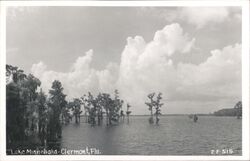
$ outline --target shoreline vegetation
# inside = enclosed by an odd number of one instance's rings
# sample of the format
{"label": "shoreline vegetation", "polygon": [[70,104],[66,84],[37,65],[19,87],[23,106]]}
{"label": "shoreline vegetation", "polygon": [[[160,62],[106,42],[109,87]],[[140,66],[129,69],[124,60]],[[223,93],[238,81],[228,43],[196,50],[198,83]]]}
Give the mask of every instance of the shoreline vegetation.
{"label": "shoreline vegetation", "polygon": [[[62,128],[72,122],[80,125],[82,116],[84,116],[84,122],[88,123],[91,126],[109,126],[118,125],[122,123],[131,124],[130,116],[147,116],[149,123],[158,125],[160,122],[160,116],[184,116],[189,114],[161,114],[161,107],[164,105],[161,101],[163,97],[161,93],[151,93],[145,96],[145,108],[145,112],[148,108],[150,114],[146,115],[133,115],[132,111],[134,107],[128,102],[126,102],[120,97],[118,89],[113,92],[115,93],[100,93],[95,95],[90,92],[84,94],[79,98],[75,98],[71,101],[66,100],[67,95],[64,92],[64,88],[59,80],[54,80],[47,95],[42,89],[41,86],[42,82],[37,78],[31,74],[26,75],[20,68],[10,65],[6,65],[6,131],[7,155],[12,154],[12,152],[22,149],[59,149],[62,136]],[[242,113],[242,104],[240,100],[232,110],[224,109],[217,111],[212,114],[194,114],[194,117],[201,116],[234,116],[241,119]]]}

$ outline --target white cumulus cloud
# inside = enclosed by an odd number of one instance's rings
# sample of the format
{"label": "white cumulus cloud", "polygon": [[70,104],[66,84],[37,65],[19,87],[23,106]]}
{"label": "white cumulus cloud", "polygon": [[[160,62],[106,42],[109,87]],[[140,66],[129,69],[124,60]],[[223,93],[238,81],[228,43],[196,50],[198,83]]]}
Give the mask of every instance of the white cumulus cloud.
{"label": "white cumulus cloud", "polygon": [[96,94],[97,93],[101,90],[105,91],[105,92],[113,90],[113,86],[109,85],[114,82],[113,80],[115,76],[115,72],[114,70],[115,64],[110,64],[107,68],[102,71],[98,71],[90,67],[90,62],[91,64],[93,54],[93,50],[90,50],[86,52],[84,56],[79,57],[76,61],[72,66],[70,71],[68,72],[58,72],[50,70],[47,70],[47,69],[46,65],[42,62],[36,63],[38,64],[33,64],[32,69],[31,67],[31,72],[42,81],[42,87],[44,91],[48,91],[51,87],[53,80],[57,80],[61,81],[66,93],[68,96],[68,98],[80,97],[81,96],[89,91],[90,91]]}
{"label": "white cumulus cloud", "polygon": [[[138,104],[138,108],[142,105],[148,93],[154,91],[162,91],[166,96],[170,94],[175,88],[176,80],[177,76],[170,56],[176,53],[185,53],[190,51],[194,45],[195,39],[190,39],[186,33],[183,33],[183,30],[180,25],[175,23],[170,25],[165,26],[163,29],[156,32],[152,41],[147,44],[142,37],[137,36],[133,39],[134,38],[128,38],[126,47],[125,47],[121,57],[120,72],[118,83],[122,94],[126,97],[128,101],[132,101],[134,104]],[[140,98],[134,98],[135,95]]]}
{"label": "white cumulus cloud", "polygon": [[177,69],[178,75],[181,83],[179,87],[177,88],[177,92],[181,95],[185,95],[185,97],[190,99],[203,101],[205,99],[209,100],[209,98],[215,98],[219,99],[221,98],[240,99],[241,93],[241,44],[236,44],[233,46],[229,46],[225,47],[221,50],[218,49],[211,51],[211,56],[204,62],[198,65],[188,64],[179,63]]}
{"label": "white cumulus cloud", "polygon": [[175,62],[170,58],[175,54],[184,54],[192,51],[195,43],[195,39],[188,36],[183,30],[179,24],[175,23],[170,25],[165,26],[162,30],[156,31],[152,41],[147,42],[140,36],[131,37],[127,38],[127,43],[121,55],[121,60],[120,64],[112,63],[108,64],[105,69],[101,70],[92,69],[90,65],[93,57],[93,50],[87,51],[85,55],[79,57],[71,67],[69,72],[59,72],[48,70],[45,64],[41,62],[33,65],[31,70],[33,74],[42,81],[42,86],[45,91],[51,88],[51,83],[56,79],[61,81],[66,93],[70,98],[82,96],[86,92],[90,91],[94,93],[103,92],[111,92],[115,89],[119,90],[122,98],[133,106],[133,114],[144,114],[148,111],[144,103],[147,99],[147,95],[151,92],[162,92],[167,109],[163,107],[163,113],[180,113],[190,108],[196,111],[210,111],[220,105],[232,105],[241,98],[241,44],[230,45],[221,49],[212,50],[209,57],[198,65],[179,62]]}

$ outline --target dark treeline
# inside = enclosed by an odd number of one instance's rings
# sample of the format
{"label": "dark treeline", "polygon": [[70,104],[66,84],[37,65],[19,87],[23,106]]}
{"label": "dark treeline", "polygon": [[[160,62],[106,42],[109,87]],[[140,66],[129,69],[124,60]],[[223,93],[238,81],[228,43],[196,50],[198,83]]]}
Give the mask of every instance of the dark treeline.
{"label": "dark treeline", "polygon": [[[7,123],[6,130],[6,134],[7,149],[11,150],[15,150],[19,148],[36,148],[38,147],[45,148],[61,139],[62,131],[62,125],[67,125],[74,117],[74,122],[79,125],[81,121],[80,117],[83,112],[81,107],[83,107],[84,113],[83,115],[86,117],[86,122],[93,126],[103,124],[107,126],[117,125],[119,122],[123,122],[125,116],[122,108],[124,101],[119,96],[118,90],[114,91],[113,97],[107,93],[100,93],[96,96],[95,96],[89,92],[80,98],[76,98],[71,101],[66,101],[66,96],[63,92],[63,88],[61,82],[57,80],[54,80],[47,96],[40,87],[42,82],[31,74],[26,75],[23,70],[10,65],[6,65],[6,119]],[[131,113],[129,104],[127,104],[127,109],[126,113],[127,119],[127,123],[129,123],[129,116]],[[105,123],[103,122],[106,116]]]}
{"label": "dark treeline", "polygon": [[28,75],[24,74],[24,71],[10,65],[6,65],[6,74],[7,78],[6,91],[6,119],[6,135],[7,149],[11,149],[14,150],[20,147],[25,148],[33,148],[34,145],[43,147],[61,138],[62,127],[60,117],[67,106],[66,96],[63,92],[63,88],[61,83],[56,80],[53,83],[48,96],[41,90],[37,92],[41,84],[40,80],[35,77],[31,74]]}
{"label": "dark treeline", "polygon": [[242,102],[240,101],[236,103],[234,107],[235,108],[227,108],[219,110],[214,112],[213,115],[218,116],[233,116],[238,118],[239,120],[242,116]]}
{"label": "dark treeline", "polygon": [[214,112],[213,115],[218,116],[236,116],[237,110],[233,108],[224,108],[226,109],[222,109]]}

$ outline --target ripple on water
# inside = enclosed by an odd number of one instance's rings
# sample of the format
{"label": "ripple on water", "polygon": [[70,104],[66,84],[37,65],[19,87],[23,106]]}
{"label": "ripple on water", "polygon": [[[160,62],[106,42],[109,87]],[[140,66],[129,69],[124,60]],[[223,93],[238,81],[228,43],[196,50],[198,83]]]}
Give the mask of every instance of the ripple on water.
{"label": "ripple on water", "polygon": [[63,127],[62,147],[65,147],[69,149],[80,149],[89,146],[100,149],[104,154],[123,155],[167,155],[209,155],[211,150],[226,147],[235,149],[235,155],[241,154],[241,122],[235,118],[225,117],[211,117],[209,116],[199,117],[199,120],[196,124],[185,116],[165,116],[161,118],[160,125],[158,126],[148,124],[148,117],[131,117],[129,125],[125,123],[118,126],[111,127],[99,126],[92,127],[85,123],[83,123],[77,126],[73,124],[68,125]]}

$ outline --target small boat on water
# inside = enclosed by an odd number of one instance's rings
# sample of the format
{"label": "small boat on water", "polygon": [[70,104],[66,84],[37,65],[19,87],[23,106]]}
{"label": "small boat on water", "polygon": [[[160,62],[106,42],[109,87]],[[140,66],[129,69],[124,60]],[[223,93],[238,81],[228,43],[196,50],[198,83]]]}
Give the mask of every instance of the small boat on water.
{"label": "small boat on water", "polygon": [[198,116],[195,114],[191,114],[187,116],[190,118],[188,119],[193,119],[194,122],[197,122],[198,120]]}

